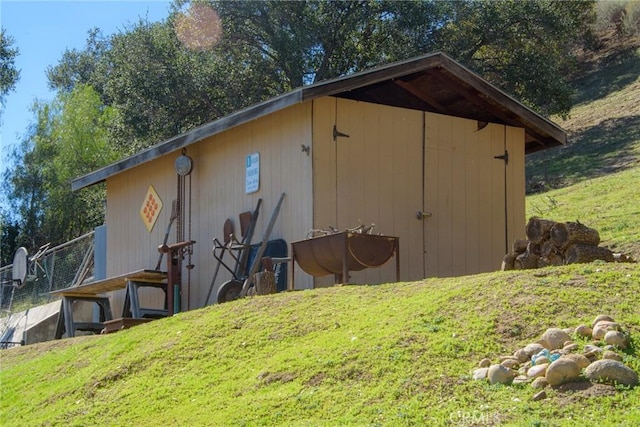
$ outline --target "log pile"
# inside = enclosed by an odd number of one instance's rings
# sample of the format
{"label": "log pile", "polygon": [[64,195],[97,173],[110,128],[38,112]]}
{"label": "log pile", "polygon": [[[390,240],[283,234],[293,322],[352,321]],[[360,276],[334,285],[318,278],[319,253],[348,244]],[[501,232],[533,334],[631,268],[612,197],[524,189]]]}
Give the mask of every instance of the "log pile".
{"label": "log pile", "polygon": [[623,254],[614,253],[607,248],[598,246],[600,242],[600,237],[598,231],[579,222],[557,222],[532,216],[525,227],[526,240],[517,240],[512,244],[511,252],[504,257],[502,264],[502,270],[527,269],[539,268],[549,266],[557,266],[575,263],[586,263],[598,260],[609,262],[635,262],[631,258]]}

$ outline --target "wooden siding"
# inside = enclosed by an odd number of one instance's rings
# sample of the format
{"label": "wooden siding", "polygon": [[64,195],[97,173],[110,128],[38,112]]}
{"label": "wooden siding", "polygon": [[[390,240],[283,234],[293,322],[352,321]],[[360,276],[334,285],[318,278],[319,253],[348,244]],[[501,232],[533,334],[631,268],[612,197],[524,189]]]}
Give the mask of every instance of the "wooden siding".
{"label": "wooden siding", "polygon": [[[188,291],[186,268],[183,273],[183,309],[200,307],[204,305],[216,263],[211,253],[213,237],[222,238],[223,223],[229,217],[234,223],[236,234],[240,232],[238,213],[254,210],[259,198],[263,200],[253,242],[260,242],[281,192],[287,193],[270,239],[283,238],[287,243],[303,238],[312,226],[312,180],[311,157],[302,151],[301,145],[311,146],[311,102],[293,106],[189,146],[186,153],[195,161],[191,179],[192,193],[191,238],[196,241],[192,261],[195,267],[191,272],[191,285]],[[107,179],[107,218],[108,246],[107,253],[108,275],[112,276],[144,268],[154,268],[158,258],[157,246],[162,243],[171,212],[171,201],[176,198],[177,180],[173,163],[180,152],[174,152]],[[165,205],[153,230],[148,233],[138,213],[149,184],[154,186]],[[260,188],[258,192],[245,195],[245,156],[255,152],[260,152]],[[302,275],[296,279],[296,287],[312,287],[311,279]],[[221,271],[209,303],[214,301],[218,285],[230,277]],[[155,306],[161,304],[157,295],[144,300],[146,304]],[[114,302],[116,314],[121,305],[122,295],[117,295]],[[168,243],[175,242],[176,230],[174,225]],[[185,238],[190,233],[185,228]]]}
{"label": "wooden siding", "polygon": [[[490,124],[480,130],[477,121],[430,113],[425,113],[425,210],[432,213],[431,217],[425,219],[425,254],[426,276],[442,277],[498,270],[509,241],[521,235],[524,228],[524,134],[522,129]],[[505,162],[494,157],[504,155],[505,147],[509,152],[509,162],[505,170]]]}
{"label": "wooden siding", "polygon": [[[313,145],[314,179],[314,228],[326,229],[331,226],[342,230],[360,225],[376,224],[373,232],[400,237],[401,280],[415,280],[423,277],[422,244],[422,223],[416,219],[416,212],[422,207],[422,112],[374,104],[334,98],[323,98],[314,101]],[[395,280],[395,263],[391,261],[381,268],[352,272],[350,283],[381,283]],[[333,276],[316,279],[316,286],[325,286],[333,283]],[[350,137],[338,137],[335,143],[331,132],[335,123],[338,131],[345,133]]]}

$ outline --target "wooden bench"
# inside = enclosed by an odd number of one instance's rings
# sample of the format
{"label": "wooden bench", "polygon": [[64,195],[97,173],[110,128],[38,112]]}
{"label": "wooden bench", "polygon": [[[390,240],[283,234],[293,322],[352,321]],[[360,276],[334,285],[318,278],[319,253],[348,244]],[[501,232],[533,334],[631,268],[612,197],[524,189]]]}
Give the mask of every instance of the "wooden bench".
{"label": "wooden bench", "polygon": [[[108,297],[102,294],[109,292],[126,289],[125,307],[133,319],[154,318],[167,316],[167,310],[141,308],[139,303],[138,290],[142,287],[153,287],[162,289],[166,293],[167,288],[166,281],[167,273],[154,270],[139,270],[137,271],[74,287],[51,292],[51,295],[62,297],[61,307],[56,328],[55,338],[59,340],[66,331],[68,337],[73,337],[77,331],[87,331],[99,333],[104,329],[106,323],[124,319],[113,319]],[[97,304],[100,310],[99,322],[85,322],[75,321],[73,317],[73,304],[78,301],[84,301]],[[131,324],[142,322],[129,322]]]}

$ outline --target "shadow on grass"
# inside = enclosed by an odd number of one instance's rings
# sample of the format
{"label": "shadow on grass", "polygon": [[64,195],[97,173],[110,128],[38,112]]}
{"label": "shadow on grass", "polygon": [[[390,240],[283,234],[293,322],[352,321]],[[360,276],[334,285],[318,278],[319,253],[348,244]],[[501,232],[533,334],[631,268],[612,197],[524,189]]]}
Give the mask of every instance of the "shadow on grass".
{"label": "shadow on grass", "polygon": [[607,119],[594,126],[586,128],[570,136],[571,144],[561,147],[529,155],[526,160],[526,171],[527,193],[532,194],[566,186],[584,180],[611,173],[622,171],[640,163],[640,115],[618,118]]}
{"label": "shadow on grass", "polygon": [[612,93],[621,90],[635,81],[638,77],[638,71],[640,68],[640,50],[635,45],[626,49],[610,55],[601,60],[599,64],[595,67],[595,70],[583,73],[584,74],[573,82],[577,92],[574,101],[576,105],[588,103],[605,97]]}

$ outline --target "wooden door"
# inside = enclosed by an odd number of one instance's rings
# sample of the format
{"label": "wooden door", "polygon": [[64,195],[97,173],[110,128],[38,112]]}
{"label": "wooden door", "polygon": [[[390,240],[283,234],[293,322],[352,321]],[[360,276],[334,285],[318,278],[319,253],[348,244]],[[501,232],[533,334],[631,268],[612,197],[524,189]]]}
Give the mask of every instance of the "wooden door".
{"label": "wooden door", "polygon": [[490,123],[484,127],[476,121],[429,113],[425,113],[424,186],[424,251],[425,277],[443,277],[498,270],[508,245],[508,221],[507,165],[504,159],[496,158],[503,155],[512,142],[505,126]]}

